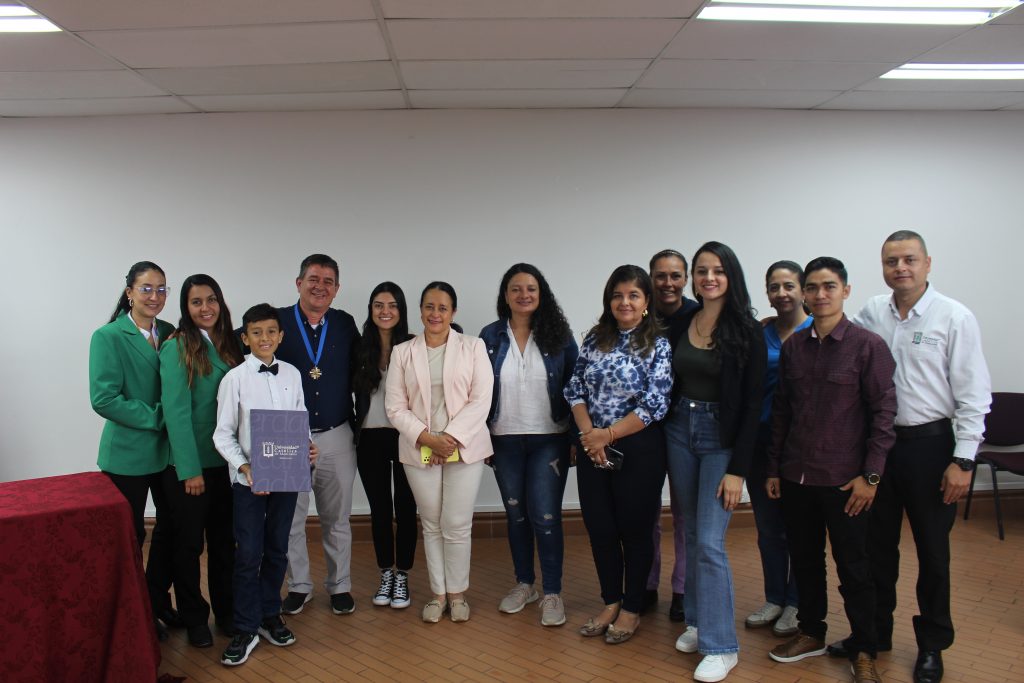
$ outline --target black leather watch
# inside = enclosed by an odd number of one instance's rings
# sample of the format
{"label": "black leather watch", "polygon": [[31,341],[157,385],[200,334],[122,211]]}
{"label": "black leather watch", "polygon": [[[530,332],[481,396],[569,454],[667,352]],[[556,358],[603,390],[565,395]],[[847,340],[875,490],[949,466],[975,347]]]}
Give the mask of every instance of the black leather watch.
{"label": "black leather watch", "polygon": [[975,461],[970,459],[964,458],[953,458],[953,462],[963,471],[968,472],[975,470]]}
{"label": "black leather watch", "polygon": [[867,483],[871,486],[876,486],[881,482],[881,477],[878,473],[872,472],[865,472],[863,476]]}

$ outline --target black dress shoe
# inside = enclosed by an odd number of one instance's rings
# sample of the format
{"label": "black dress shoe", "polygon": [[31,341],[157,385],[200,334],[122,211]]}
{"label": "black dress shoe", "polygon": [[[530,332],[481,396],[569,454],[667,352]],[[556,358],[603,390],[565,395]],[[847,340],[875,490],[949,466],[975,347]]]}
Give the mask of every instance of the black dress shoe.
{"label": "black dress shoe", "polygon": [[187,638],[190,645],[197,648],[205,648],[212,647],[213,643],[213,636],[207,624],[198,625],[187,627]]}
{"label": "black dress shoe", "polygon": [[943,677],[944,669],[941,655],[941,651],[927,651],[921,650],[918,654],[913,673],[913,679],[915,683],[938,683]]}
{"label": "black dress shoe", "polygon": [[160,621],[168,628],[183,628],[185,625],[179,614],[175,609],[169,607],[160,610],[156,610],[155,616]]}
{"label": "black dress shoe", "polygon": [[[827,656],[839,658],[848,658],[849,654],[847,648],[849,637],[828,645],[826,648]],[[877,652],[888,652],[892,650],[892,646],[891,641],[887,641],[878,643]]]}
{"label": "black dress shoe", "polygon": [[680,593],[673,593],[668,613],[671,622],[683,622],[685,619],[684,604],[684,594]]}

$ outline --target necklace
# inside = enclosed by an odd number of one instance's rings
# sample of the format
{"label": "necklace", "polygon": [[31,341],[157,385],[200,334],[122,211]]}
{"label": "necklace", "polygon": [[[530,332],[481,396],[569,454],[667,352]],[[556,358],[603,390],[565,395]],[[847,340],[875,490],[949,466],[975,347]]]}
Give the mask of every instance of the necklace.
{"label": "necklace", "polygon": [[[703,339],[710,339],[712,333],[705,334],[701,331],[698,316],[694,315],[694,325],[697,332],[699,336]],[[712,332],[713,334],[714,329],[713,327]]]}

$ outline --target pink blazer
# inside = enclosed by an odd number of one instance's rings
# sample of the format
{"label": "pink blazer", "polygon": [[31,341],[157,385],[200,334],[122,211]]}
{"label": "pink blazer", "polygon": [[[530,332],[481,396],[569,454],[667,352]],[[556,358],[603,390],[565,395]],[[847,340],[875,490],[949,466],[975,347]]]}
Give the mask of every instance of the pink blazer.
{"label": "pink blazer", "polygon": [[[480,461],[492,455],[493,451],[486,420],[490,407],[493,384],[493,371],[482,340],[450,330],[444,356],[443,379],[445,401],[449,422],[444,431],[460,442],[460,459],[467,463]],[[420,335],[393,348],[386,383],[385,406],[390,423],[399,431],[399,458],[402,463],[424,467],[416,441],[423,430],[434,431],[430,424],[431,387],[425,339]]]}

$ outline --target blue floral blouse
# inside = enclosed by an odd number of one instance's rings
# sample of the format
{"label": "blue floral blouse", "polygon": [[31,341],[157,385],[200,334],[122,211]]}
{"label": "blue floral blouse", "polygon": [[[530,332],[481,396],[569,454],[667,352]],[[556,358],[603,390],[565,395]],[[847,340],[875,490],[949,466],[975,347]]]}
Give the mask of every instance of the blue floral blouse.
{"label": "blue floral blouse", "polygon": [[564,395],[570,406],[585,403],[591,420],[596,428],[606,428],[633,411],[646,425],[664,418],[669,408],[673,378],[671,345],[665,337],[656,338],[655,349],[644,356],[630,346],[631,331],[620,331],[618,341],[612,351],[604,352],[598,349],[593,334],[584,339],[572,376],[564,390]]}

